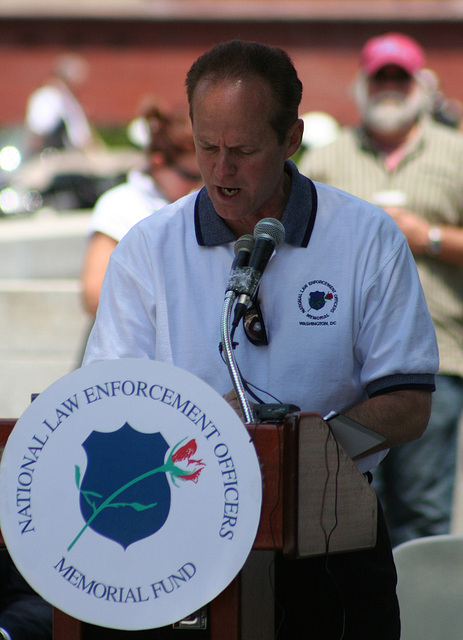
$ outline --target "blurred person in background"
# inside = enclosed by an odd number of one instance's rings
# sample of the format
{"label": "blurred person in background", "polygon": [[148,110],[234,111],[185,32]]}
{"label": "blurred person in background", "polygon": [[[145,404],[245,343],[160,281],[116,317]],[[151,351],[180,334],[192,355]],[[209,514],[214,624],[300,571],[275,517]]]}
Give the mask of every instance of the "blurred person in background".
{"label": "blurred person in background", "polygon": [[191,124],[186,110],[162,110],[156,101],[150,100],[142,109],[142,115],[131,122],[128,128],[129,138],[138,145],[143,147],[146,153],[146,164],[142,169],[134,168],[128,173],[126,182],[110,189],[99,198],[95,205],[90,222],[89,232],[90,236],[82,273],[82,294],[84,307],[89,314],[95,316],[97,310],[102,282],[111,253],[117,244],[133,225],[173,201],[202,186],[202,181],[196,160]]}
{"label": "blurred person in background", "polygon": [[312,179],[340,188],[384,208],[394,219],[406,237],[416,262],[429,309],[435,326],[440,352],[440,366],[429,424],[421,439],[397,447],[391,451],[375,472],[375,488],[384,505],[393,545],[418,537],[448,533],[451,525],[456,468],[457,434],[463,398],[463,136],[453,128],[436,122],[430,113],[429,73],[422,74],[426,64],[425,53],[418,42],[404,34],[390,33],[369,40],[361,51],[360,68],[354,84],[354,94],[360,118],[359,126],[344,129],[333,144],[308,152],[300,162],[300,170]]}
{"label": "blurred person in background", "polygon": [[33,91],[29,98],[26,106],[25,125],[29,140],[29,149],[31,154],[38,153],[46,148],[86,151],[101,143],[89,121],[83,107],[77,97],[78,89],[84,85],[88,78],[89,72],[88,62],[80,56],[75,54],[66,54],[58,59],[53,66],[51,74],[47,81],[40,87]]}

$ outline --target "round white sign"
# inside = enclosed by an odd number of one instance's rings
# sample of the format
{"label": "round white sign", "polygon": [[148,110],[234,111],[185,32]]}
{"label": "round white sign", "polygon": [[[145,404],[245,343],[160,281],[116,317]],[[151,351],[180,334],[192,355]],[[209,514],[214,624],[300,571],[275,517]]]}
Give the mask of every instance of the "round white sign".
{"label": "round white sign", "polygon": [[103,362],[84,367],[64,376],[39,395],[18,421],[7,442],[0,469],[0,523],[5,542],[16,565],[34,589],[57,608],[78,619],[104,627],[128,630],[149,629],[168,625],[188,616],[215,598],[237,575],[252,548],[259,522],[262,496],[262,484],[259,461],[244,424],[220,395],[197,377],[172,365],[148,360],[128,359]]}

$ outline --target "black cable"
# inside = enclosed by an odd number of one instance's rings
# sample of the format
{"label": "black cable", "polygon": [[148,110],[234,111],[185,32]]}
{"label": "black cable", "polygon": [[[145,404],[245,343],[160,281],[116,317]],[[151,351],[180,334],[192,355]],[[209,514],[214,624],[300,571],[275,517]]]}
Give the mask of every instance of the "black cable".
{"label": "black cable", "polygon": [[[248,382],[246,379],[241,376],[242,378],[244,386],[246,390],[254,399],[258,399],[258,396],[255,395],[251,388],[252,387],[262,393],[263,393],[273,400],[278,404],[282,404],[281,400],[280,400],[271,393],[260,388],[252,383]],[[256,400],[261,404],[266,404],[261,400]],[[241,375],[241,371],[240,374]]]}
{"label": "black cable", "polygon": [[[262,389],[250,382],[245,379],[242,374],[237,363],[235,363],[236,368],[239,374],[245,389],[254,400],[259,404],[266,404],[252,389],[253,388],[262,393],[266,395],[273,400],[278,404],[282,404],[282,402],[277,398],[269,392]],[[221,357],[222,361],[226,364],[225,359],[223,353],[223,347],[221,342],[219,345],[219,350]],[[240,345],[238,343],[233,343],[233,348]]]}
{"label": "black cable", "polygon": [[[342,609],[342,631],[339,640],[343,640],[346,630],[346,611],[345,602],[342,591],[334,575],[329,568],[329,547],[331,538],[339,523],[338,518],[338,486],[340,467],[340,453],[339,444],[336,437],[328,425],[327,436],[325,442],[325,464],[327,472],[327,477],[325,483],[323,494],[322,505],[320,516],[320,524],[324,534],[325,540],[325,571],[332,581],[338,595]],[[334,440],[336,448],[336,458],[337,464],[335,474],[335,491],[334,510],[335,522],[329,533],[326,530],[323,523],[323,513],[325,506],[326,494],[331,473],[330,470],[328,452],[328,443],[331,435]]]}

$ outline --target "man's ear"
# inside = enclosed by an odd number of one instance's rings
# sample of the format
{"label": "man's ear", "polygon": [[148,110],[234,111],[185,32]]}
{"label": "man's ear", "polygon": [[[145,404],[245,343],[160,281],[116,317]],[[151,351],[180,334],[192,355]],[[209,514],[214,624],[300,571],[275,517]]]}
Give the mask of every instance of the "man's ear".
{"label": "man's ear", "polygon": [[294,155],[301,145],[304,128],[304,123],[302,119],[298,119],[290,128],[287,135],[287,148],[286,159]]}

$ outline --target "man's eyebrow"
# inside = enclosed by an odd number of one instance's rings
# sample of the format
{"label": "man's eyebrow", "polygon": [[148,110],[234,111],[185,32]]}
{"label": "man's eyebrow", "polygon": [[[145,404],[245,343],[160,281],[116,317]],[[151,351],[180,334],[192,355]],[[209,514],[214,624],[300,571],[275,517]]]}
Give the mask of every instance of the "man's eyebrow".
{"label": "man's eyebrow", "polygon": [[[230,146],[225,145],[225,147],[230,150],[236,150],[245,149],[254,150],[257,145],[248,143],[247,141],[242,143],[238,143]],[[202,145],[213,147],[218,147],[219,145],[215,143],[211,142],[206,138],[202,138],[198,137],[197,142]]]}

